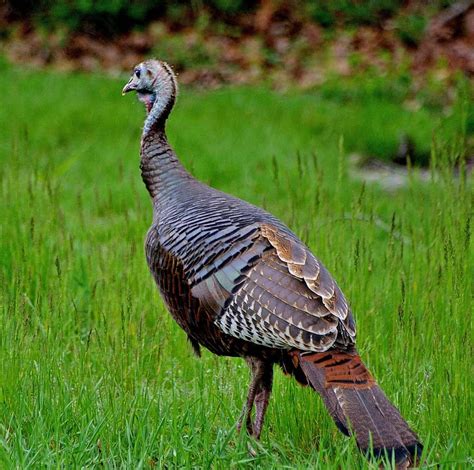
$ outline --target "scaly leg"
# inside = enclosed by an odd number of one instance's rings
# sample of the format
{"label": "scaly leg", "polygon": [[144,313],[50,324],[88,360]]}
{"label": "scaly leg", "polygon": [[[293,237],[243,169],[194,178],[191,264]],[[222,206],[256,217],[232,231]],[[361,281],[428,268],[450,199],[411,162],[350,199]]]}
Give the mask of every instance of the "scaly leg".
{"label": "scaly leg", "polygon": [[[253,357],[245,357],[246,360],[251,370],[252,378],[249,388],[248,396],[238,424],[239,432],[245,419],[246,426],[248,433],[257,439],[259,439],[262,430],[264,419],[268,404],[272,388],[273,374],[273,364]],[[255,424],[253,424],[251,416],[254,402],[256,406],[256,413]]]}
{"label": "scaly leg", "polygon": [[255,423],[253,429],[253,436],[258,440],[260,436],[262,430],[264,419],[269,402],[270,397],[272,389],[273,373],[273,369],[271,365],[270,365],[265,374],[264,379],[261,383],[260,392],[256,396],[255,400],[256,408],[256,412]]}

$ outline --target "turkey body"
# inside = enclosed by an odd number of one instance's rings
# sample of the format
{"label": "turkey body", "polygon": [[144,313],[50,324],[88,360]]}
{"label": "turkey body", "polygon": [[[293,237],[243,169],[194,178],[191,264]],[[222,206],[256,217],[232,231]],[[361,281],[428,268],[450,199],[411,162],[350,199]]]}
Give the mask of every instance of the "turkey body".
{"label": "turkey body", "polygon": [[[353,433],[361,450],[372,455],[394,458],[399,468],[405,468],[420,457],[422,446],[418,438],[387,398],[363,363],[355,347],[355,326],[351,311],[343,294],[325,267],[284,223],[264,210],[199,182],[185,170],[167,140],[165,129],[166,120],[173,106],[177,89],[176,76],[165,62],[151,60],[138,65],[123,92],[136,90],[148,111],[141,142],[141,174],[153,204],[153,222],[146,236],[145,249],[148,266],[171,315],[186,333],[196,353],[203,347],[218,355],[243,357],[250,366],[252,378],[239,426],[245,423],[248,433],[259,439],[272,388],[273,366],[277,364],[300,383],[311,387],[321,395],[330,414],[341,431],[348,435]],[[255,406],[255,420],[251,415]]]}
{"label": "turkey body", "polygon": [[[160,201],[155,205],[156,220],[148,232],[145,243],[147,262],[157,284],[171,314],[188,336],[193,345],[202,345],[215,354],[233,356],[249,356],[258,355],[280,361],[283,353],[294,347],[317,351],[327,349],[329,344],[337,341],[341,347],[353,345],[354,327],[352,317],[348,309],[344,313],[346,321],[338,321],[324,305],[319,296],[308,288],[303,281],[286,272],[285,263],[279,259],[277,250],[262,234],[262,227],[273,227],[296,246],[308,250],[285,225],[266,211],[195,181],[186,184],[186,191],[176,191],[170,196],[174,201]],[[296,316],[286,334],[294,338],[301,337],[300,341],[294,340],[294,345],[276,335],[269,337],[250,321],[240,331],[240,338],[226,333],[233,325],[225,326],[225,312],[232,309],[232,300],[239,299],[237,293],[245,287],[251,279],[261,289],[267,289],[272,280],[261,276],[256,278],[251,274],[266,268],[282,283],[273,295],[267,291],[264,299],[261,292],[254,294],[253,309],[267,308],[268,323],[274,324],[280,321],[282,334],[286,332],[288,316]],[[312,311],[320,311],[322,315],[312,317],[304,310],[298,310],[298,299],[280,298],[283,288],[291,289],[292,281],[305,295],[305,304],[314,303]],[[318,262],[327,282],[333,283],[329,288],[335,288],[343,301],[342,294],[329,276],[322,264]],[[242,303],[233,309],[245,309],[248,316],[250,308]],[[331,332],[330,336],[317,335],[316,331],[325,334]],[[304,328],[304,316],[309,327]],[[321,322],[319,330],[314,327]]]}

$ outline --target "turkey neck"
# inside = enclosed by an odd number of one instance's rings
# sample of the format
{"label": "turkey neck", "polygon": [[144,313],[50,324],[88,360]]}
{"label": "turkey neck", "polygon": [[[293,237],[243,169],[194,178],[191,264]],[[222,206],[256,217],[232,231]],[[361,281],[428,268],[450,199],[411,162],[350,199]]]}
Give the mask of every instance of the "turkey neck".
{"label": "turkey neck", "polygon": [[140,165],[142,178],[149,193],[152,199],[157,202],[161,199],[173,194],[174,190],[184,183],[189,182],[192,177],[184,168],[172,148],[168,142],[165,130],[166,120],[173,105],[175,97],[173,93],[167,100],[157,98],[146,119],[143,131],[141,143],[141,161]]}

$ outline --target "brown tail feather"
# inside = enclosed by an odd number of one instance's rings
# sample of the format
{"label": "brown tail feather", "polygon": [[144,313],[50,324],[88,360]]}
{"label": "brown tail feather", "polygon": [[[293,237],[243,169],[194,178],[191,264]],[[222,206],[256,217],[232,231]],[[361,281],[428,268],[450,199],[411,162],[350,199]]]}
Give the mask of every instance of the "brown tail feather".
{"label": "brown tail feather", "polygon": [[357,353],[329,352],[305,355],[295,351],[292,358],[294,367],[293,372],[297,374],[302,371],[308,384],[321,395],[330,413],[340,430],[347,435],[354,432],[358,446],[364,452],[372,452],[375,457],[387,455],[395,458],[396,464],[402,468],[420,458],[422,446],[417,436],[409,427],[396,408],[391,404],[361,360]]}

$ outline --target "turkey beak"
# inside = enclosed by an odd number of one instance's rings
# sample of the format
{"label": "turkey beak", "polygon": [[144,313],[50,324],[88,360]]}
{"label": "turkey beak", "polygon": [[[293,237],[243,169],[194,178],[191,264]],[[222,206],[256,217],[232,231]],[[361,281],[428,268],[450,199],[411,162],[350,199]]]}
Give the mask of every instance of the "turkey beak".
{"label": "turkey beak", "polygon": [[132,76],[122,90],[122,96],[129,92],[137,89],[137,83],[135,80],[135,76]]}

